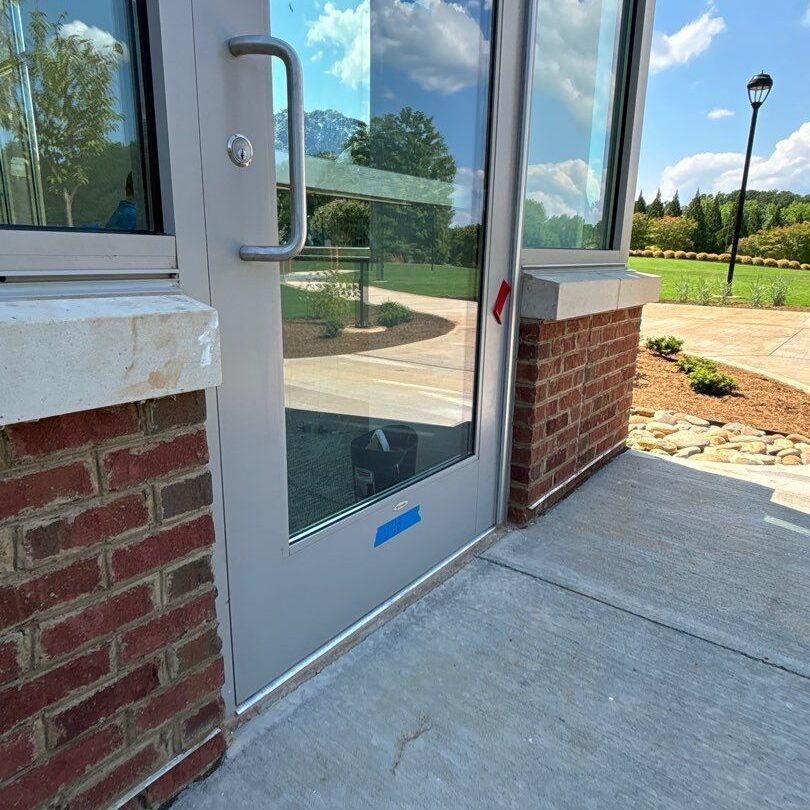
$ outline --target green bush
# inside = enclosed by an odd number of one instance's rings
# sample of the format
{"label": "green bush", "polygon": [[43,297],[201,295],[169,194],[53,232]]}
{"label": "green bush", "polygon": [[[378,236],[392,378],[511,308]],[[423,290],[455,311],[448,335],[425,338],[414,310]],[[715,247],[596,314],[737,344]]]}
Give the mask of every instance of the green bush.
{"label": "green bush", "polygon": [[806,221],[760,231],[741,240],[739,244],[740,251],[754,255],[759,255],[765,258],[796,260],[802,263],[810,263],[810,221]]}
{"label": "green bush", "polygon": [[687,374],[691,374],[699,369],[705,369],[712,372],[717,370],[715,362],[707,358],[699,356],[685,354],[677,360],[677,366],[679,370]]}
{"label": "green bush", "polygon": [[733,294],[733,285],[725,281],[718,281],[716,287],[716,296],[719,298],[721,305],[727,305],[729,300]]}
{"label": "green bush", "polygon": [[712,304],[713,293],[712,286],[707,278],[701,278],[697,285],[695,293],[695,298],[698,304],[705,306]]}
{"label": "green bush", "polygon": [[648,350],[657,355],[663,357],[668,357],[678,353],[683,345],[683,341],[674,336],[667,336],[648,338],[645,342],[645,346]]}
{"label": "green bush", "polygon": [[412,311],[402,304],[392,301],[385,301],[378,307],[377,316],[377,321],[381,326],[391,327],[412,320],[413,316]]}
{"label": "green bush", "polygon": [[688,303],[691,290],[689,278],[685,275],[680,277],[677,283],[677,300],[681,303]]}
{"label": "green bush", "polygon": [[338,266],[327,268],[318,273],[318,280],[307,284],[306,289],[314,317],[325,321],[329,319],[343,323],[350,317],[355,301],[359,296],[359,288],[352,275],[341,272]]}
{"label": "green bush", "polygon": [[769,294],[771,305],[775,307],[785,306],[790,289],[789,282],[780,274],[772,283],[770,287]]}
{"label": "green bush", "polygon": [[699,367],[689,374],[689,385],[696,393],[714,396],[724,396],[737,390],[738,385],[735,379],[729,376],[704,367]]}
{"label": "green bush", "polygon": [[763,306],[765,298],[765,291],[760,278],[758,276],[749,287],[749,299],[753,308],[760,308]]}
{"label": "green bush", "polygon": [[341,319],[333,317],[328,317],[323,322],[323,329],[322,336],[328,338],[334,338],[339,336],[342,332],[344,328],[344,323]]}
{"label": "green bush", "polygon": [[[654,245],[664,250],[676,251],[677,250],[685,251],[694,249],[693,238],[696,226],[695,222],[689,218],[677,216],[665,216],[658,218],[649,218],[647,230],[648,238],[647,245],[651,241]],[[634,217],[634,229],[636,223]]]}

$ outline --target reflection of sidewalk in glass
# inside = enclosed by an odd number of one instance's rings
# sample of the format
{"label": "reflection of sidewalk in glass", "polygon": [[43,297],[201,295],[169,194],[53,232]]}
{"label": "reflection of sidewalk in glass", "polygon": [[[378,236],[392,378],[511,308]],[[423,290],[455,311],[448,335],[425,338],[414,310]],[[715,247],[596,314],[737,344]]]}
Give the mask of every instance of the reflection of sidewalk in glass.
{"label": "reflection of sidewalk in glass", "polygon": [[[418,295],[373,287],[369,289],[369,303],[378,304],[391,299],[413,310],[443,317],[456,324],[451,331],[437,338],[355,354],[285,360],[285,403],[288,408],[355,415],[450,426],[471,420],[472,415],[477,317],[478,302]],[[290,286],[304,285],[306,280],[296,279]]]}

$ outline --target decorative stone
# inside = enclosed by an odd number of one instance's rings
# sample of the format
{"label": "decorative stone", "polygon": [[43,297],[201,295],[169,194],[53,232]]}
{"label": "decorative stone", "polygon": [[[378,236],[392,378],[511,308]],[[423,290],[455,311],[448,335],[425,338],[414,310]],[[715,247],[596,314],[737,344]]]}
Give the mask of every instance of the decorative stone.
{"label": "decorative stone", "polygon": [[675,425],[678,421],[674,415],[667,411],[659,410],[654,413],[653,417],[656,422],[668,424]]}
{"label": "decorative stone", "polygon": [[792,466],[802,466],[802,460],[799,456],[789,455],[777,459],[781,465]]}
{"label": "decorative stone", "polygon": [[800,443],[810,445],[810,439],[802,434],[796,433],[791,433],[793,434],[788,434],[786,438],[795,443]]}
{"label": "decorative stone", "polygon": [[710,424],[707,420],[687,414],[682,418],[686,421],[695,426],[709,428]]}
{"label": "decorative stone", "polygon": [[647,417],[653,417],[655,413],[655,409],[640,407],[633,407],[630,412],[635,415]]}
{"label": "decorative stone", "polygon": [[716,435],[708,436],[710,446],[720,446],[725,445],[727,440],[724,436]]}
{"label": "decorative stone", "polygon": [[[775,439],[769,443],[765,442],[768,445],[767,452],[773,455],[777,455],[782,451],[788,449],[793,450],[793,443],[786,439],[778,438],[780,439]],[[767,437],[763,437],[763,442]]]}
{"label": "decorative stone", "polygon": [[675,445],[677,449],[684,449],[690,447],[695,447],[700,448],[708,446],[710,443],[708,438],[691,432],[684,431],[671,434],[666,440]]}
{"label": "decorative stone", "polygon": [[677,451],[675,454],[675,457],[683,458],[687,458],[701,453],[701,448],[697,447],[689,447]]}
{"label": "decorative stone", "polygon": [[766,445],[760,441],[755,442],[750,442],[740,443],[740,451],[749,454],[766,454]]}
{"label": "decorative stone", "polygon": [[629,425],[645,425],[649,422],[649,418],[644,416],[634,414],[629,417]]}
{"label": "decorative stone", "polygon": [[705,451],[700,455],[700,460],[703,461],[721,463],[730,463],[730,457],[724,454],[721,454],[714,451]]}
{"label": "decorative stone", "polygon": [[633,446],[637,449],[646,451],[650,451],[660,448],[659,440],[645,432],[638,431],[640,432],[638,434],[634,434],[631,440]]}
{"label": "decorative stone", "polygon": [[775,457],[766,454],[756,453],[749,454],[747,453],[739,453],[731,457],[731,462],[734,463],[750,465],[771,465],[775,464]]}
{"label": "decorative stone", "polygon": [[734,422],[723,425],[723,429],[727,430],[732,433],[742,436],[754,436],[758,437],[764,435],[765,432],[738,422]]}
{"label": "decorative stone", "polygon": [[651,421],[647,423],[647,430],[654,432],[659,432],[665,435],[677,432],[678,428],[672,424],[664,423],[656,421]]}
{"label": "decorative stone", "polygon": [[659,449],[652,449],[654,450],[650,451],[650,455],[653,455],[662,457],[669,458],[669,454],[663,450]]}
{"label": "decorative stone", "polygon": [[801,458],[801,454],[800,451],[793,447],[791,447],[778,451],[780,452],[776,453],[777,458],[794,457]]}

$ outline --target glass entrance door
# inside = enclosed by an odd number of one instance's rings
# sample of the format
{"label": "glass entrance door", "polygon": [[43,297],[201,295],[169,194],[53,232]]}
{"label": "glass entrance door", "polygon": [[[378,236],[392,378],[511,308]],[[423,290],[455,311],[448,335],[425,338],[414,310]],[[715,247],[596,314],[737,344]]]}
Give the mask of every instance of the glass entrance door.
{"label": "glass entrance door", "polygon": [[[488,3],[389,0],[283,3],[251,0],[222,9],[218,0],[195,0],[195,34],[212,298],[221,318],[224,383],[219,393],[219,419],[236,693],[243,702],[495,523],[506,331],[490,315],[508,253],[496,276],[488,269],[488,209],[493,11]],[[288,149],[297,129],[288,122],[284,68],[260,56],[230,56],[226,44],[232,36],[268,33],[295,48],[303,66],[307,241],[298,257],[279,265],[239,260],[240,245],[285,243],[293,219]],[[235,167],[223,147],[236,132],[250,138],[255,156],[249,167]]]}
{"label": "glass entrance door", "polygon": [[[295,46],[305,67],[304,91],[308,237],[303,253],[281,268],[289,529],[293,541],[344,514],[474,453],[474,422],[481,279],[492,7],[481,2],[358,0],[330,3],[303,0],[271,4],[272,33]],[[280,238],[289,230],[287,109],[274,112]],[[274,69],[274,100],[287,97],[283,71]]]}

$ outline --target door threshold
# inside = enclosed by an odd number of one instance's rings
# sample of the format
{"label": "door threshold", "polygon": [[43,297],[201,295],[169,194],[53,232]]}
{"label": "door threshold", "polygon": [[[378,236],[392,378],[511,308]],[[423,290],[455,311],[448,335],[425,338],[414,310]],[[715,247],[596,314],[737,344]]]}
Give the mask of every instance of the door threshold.
{"label": "door threshold", "polygon": [[396,616],[411,604],[452,576],[476,554],[499,539],[505,531],[504,525],[495,525],[476,537],[388,599],[245,701],[237,705],[234,726],[239,725],[260,712],[269,704],[284,696],[312,677],[380,626]]}

